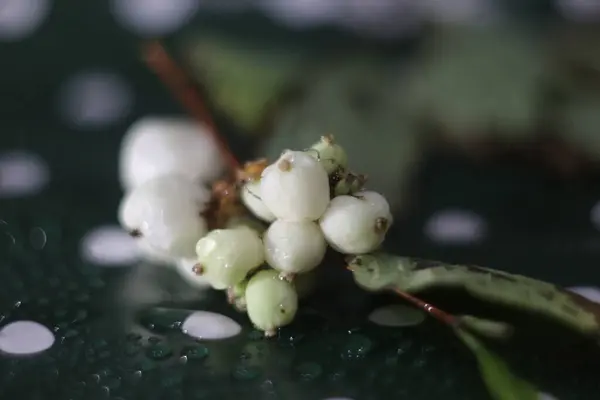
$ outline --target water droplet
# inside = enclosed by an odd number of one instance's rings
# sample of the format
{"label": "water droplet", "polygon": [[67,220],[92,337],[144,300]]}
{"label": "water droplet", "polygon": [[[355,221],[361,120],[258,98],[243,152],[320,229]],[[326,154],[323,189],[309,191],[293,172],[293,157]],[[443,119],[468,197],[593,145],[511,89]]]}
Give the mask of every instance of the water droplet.
{"label": "water droplet", "polygon": [[262,374],[262,370],[257,366],[249,365],[241,363],[236,366],[233,371],[232,374],[235,379],[242,380],[250,380],[258,378]]}
{"label": "water droplet", "polygon": [[189,361],[196,360],[201,360],[205,358],[209,355],[209,351],[207,347],[202,345],[191,346],[187,347],[182,350],[182,355],[186,357]]}
{"label": "water droplet", "polygon": [[182,324],[182,331],[187,335],[201,339],[208,340],[214,340],[223,339],[238,335],[241,331],[241,326],[232,319],[223,315],[210,312],[201,311],[197,311],[188,316]]}
{"label": "water droplet", "polygon": [[54,343],[55,339],[53,333],[46,327],[34,321],[18,321],[4,326],[0,333],[0,351],[10,354],[19,355],[34,354],[49,349]]}
{"label": "water droplet", "polygon": [[146,351],[146,355],[150,358],[154,360],[164,360],[170,358],[173,354],[172,350],[167,344],[159,343],[160,344],[155,344],[149,347]]}
{"label": "water droplet", "polygon": [[312,380],[316,379],[321,376],[323,371],[322,367],[318,364],[313,362],[308,362],[301,364],[296,367],[296,371],[301,380]]}
{"label": "water droplet", "polygon": [[47,241],[47,235],[45,231],[43,229],[39,227],[35,227],[30,231],[30,235],[29,236],[31,245],[35,250],[39,250],[43,249],[46,245]]}
{"label": "water droplet", "polygon": [[373,344],[371,340],[367,337],[363,335],[357,334],[352,334],[347,341],[344,346],[342,350],[341,357],[344,359],[359,359],[365,357],[369,353],[372,348]]}

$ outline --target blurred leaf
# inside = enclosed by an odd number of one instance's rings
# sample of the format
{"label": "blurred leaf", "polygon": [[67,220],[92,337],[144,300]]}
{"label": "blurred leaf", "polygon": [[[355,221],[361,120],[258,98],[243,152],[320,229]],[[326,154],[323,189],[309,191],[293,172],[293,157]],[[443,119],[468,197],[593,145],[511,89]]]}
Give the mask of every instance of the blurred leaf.
{"label": "blurred leaf", "polygon": [[266,42],[241,40],[216,33],[197,36],[187,48],[188,64],[199,81],[204,85],[212,102],[223,111],[241,128],[247,132],[255,132],[262,121],[269,106],[286,90],[299,79],[300,71],[309,52],[296,51],[276,45],[269,46]]}
{"label": "blurred leaf", "polygon": [[443,29],[429,39],[429,48],[413,66],[413,73],[400,94],[413,114],[434,118],[441,122],[448,132],[460,138],[467,136],[485,134],[491,127],[495,127],[504,134],[518,137],[531,131],[538,118],[538,103],[548,68],[544,44],[533,35],[511,27],[455,27]]}
{"label": "blurred leaf", "polygon": [[562,131],[565,140],[574,145],[596,159],[600,159],[600,93],[593,95],[580,93],[580,95],[570,97],[561,112],[563,127]]}
{"label": "blurred leaf", "polygon": [[261,153],[273,160],[285,149],[307,149],[323,135],[332,134],[348,153],[351,171],[369,175],[367,186],[385,195],[393,207],[399,206],[403,200],[408,179],[413,171],[413,166],[420,155],[416,132],[411,127],[396,101],[394,83],[398,75],[397,67],[387,59],[365,54],[359,54],[340,59],[324,68],[312,78],[303,97],[283,110],[275,118],[271,136],[263,146]]}
{"label": "blurred leaf", "polygon": [[456,332],[458,336],[473,353],[475,356],[479,365],[479,370],[491,396],[496,400],[538,400],[538,391],[532,384],[517,377],[512,373],[509,367],[504,360],[486,348],[484,344],[466,331],[457,329]]}

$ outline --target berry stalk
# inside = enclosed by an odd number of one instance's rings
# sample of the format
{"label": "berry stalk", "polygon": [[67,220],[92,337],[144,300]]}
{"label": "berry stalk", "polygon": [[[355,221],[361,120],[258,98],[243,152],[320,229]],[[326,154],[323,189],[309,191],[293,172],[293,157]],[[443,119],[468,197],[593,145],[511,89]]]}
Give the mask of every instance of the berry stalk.
{"label": "berry stalk", "polygon": [[209,132],[217,144],[223,156],[226,160],[232,174],[241,168],[241,165],[219,132],[198,90],[194,87],[194,83],[169,55],[162,44],[157,41],[144,44],[143,51],[143,58],[147,65],[154,71],[191,116],[208,127]]}

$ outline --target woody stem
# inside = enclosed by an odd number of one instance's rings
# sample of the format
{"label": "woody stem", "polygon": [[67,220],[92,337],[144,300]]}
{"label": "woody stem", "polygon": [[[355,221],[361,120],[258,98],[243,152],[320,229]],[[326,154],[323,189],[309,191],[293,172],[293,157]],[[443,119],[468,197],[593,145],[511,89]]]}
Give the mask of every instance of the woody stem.
{"label": "woody stem", "polygon": [[450,326],[457,326],[457,318],[454,316],[446,312],[407,293],[399,290],[394,290],[395,293],[401,297],[427,312],[427,313],[443,323]]}
{"label": "woody stem", "polygon": [[233,175],[240,167],[240,163],[231,150],[218,130],[199,92],[194,85],[194,83],[169,55],[162,44],[157,41],[153,41],[144,45],[143,52],[144,60],[149,67],[154,71],[186,110],[193,118],[207,126],[210,134],[217,144],[222,155],[226,160],[230,171]]}

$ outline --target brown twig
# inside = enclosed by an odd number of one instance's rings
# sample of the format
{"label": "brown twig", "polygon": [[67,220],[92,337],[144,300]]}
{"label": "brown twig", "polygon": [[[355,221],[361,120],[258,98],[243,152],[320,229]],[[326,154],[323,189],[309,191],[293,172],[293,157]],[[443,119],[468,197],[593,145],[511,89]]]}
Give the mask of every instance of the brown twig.
{"label": "brown twig", "polygon": [[170,89],[172,93],[191,116],[208,127],[210,133],[217,144],[223,156],[227,161],[231,174],[235,174],[236,171],[240,169],[241,165],[219,132],[200,94],[194,85],[194,83],[169,55],[161,43],[157,41],[144,44],[143,51],[144,61],[160,78],[165,85]]}
{"label": "brown twig", "polygon": [[454,316],[448,313],[405,292],[395,289],[394,292],[401,297],[417,306],[422,309],[430,315],[442,322],[450,326],[458,326],[458,319]]}

